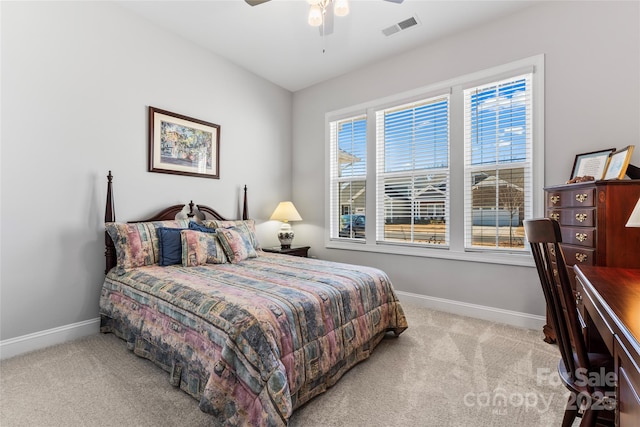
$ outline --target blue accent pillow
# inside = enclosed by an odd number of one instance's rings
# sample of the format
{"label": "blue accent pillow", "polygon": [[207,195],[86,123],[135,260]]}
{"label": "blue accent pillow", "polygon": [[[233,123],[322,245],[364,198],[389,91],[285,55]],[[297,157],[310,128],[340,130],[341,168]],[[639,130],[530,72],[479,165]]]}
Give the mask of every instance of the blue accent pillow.
{"label": "blue accent pillow", "polygon": [[215,233],[217,229],[213,228],[204,226],[193,221],[190,221],[188,227],[189,225],[189,229],[202,232],[211,233]]}
{"label": "blue accent pillow", "polygon": [[158,227],[157,230],[159,253],[159,258],[158,262],[160,266],[167,266],[175,264],[182,264],[182,249],[181,236],[180,232],[185,229],[181,228],[174,228]]}

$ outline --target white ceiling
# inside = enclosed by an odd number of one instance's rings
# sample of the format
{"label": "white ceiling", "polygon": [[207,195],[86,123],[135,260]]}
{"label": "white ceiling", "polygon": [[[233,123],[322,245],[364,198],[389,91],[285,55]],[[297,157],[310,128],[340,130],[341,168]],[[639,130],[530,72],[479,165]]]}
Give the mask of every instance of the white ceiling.
{"label": "white ceiling", "polygon": [[[253,7],[240,0],[201,0],[197,1],[118,1],[126,8],[152,22],[223,57],[240,66],[290,91],[295,91],[348,72],[374,62],[512,13],[531,5],[533,1],[504,0],[498,1],[471,0],[465,1],[404,0],[402,4],[381,0],[350,0],[350,14],[345,17],[335,17],[333,33],[322,38],[319,29],[307,24],[308,4],[306,0],[275,0]],[[381,30],[414,16],[420,24],[386,37]]]}

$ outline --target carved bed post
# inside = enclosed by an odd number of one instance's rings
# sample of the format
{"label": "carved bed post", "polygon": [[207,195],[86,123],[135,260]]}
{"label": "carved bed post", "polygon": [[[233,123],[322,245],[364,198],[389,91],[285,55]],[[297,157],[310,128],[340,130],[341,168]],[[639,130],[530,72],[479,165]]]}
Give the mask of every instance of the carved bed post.
{"label": "carved bed post", "polygon": [[[104,219],[106,223],[115,221],[115,212],[113,199],[112,181],[113,177],[110,170],[107,179],[108,179],[107,188],[105,215]],[[115,247],[111,238],[105,229],[105,252],[106,264],[105,275],[116,263]]]}
{"label": "carved bed post", "polygon": [[113,177],[110,170],[107,177],[108,180],[107,187],[106,205],[105,214],[105,222],[115,222],[115,211],[113,202],[113,198],[112,181]]}
{"label": "carved bed post", "polygon": [[247,195],[247,187],[245,184],[244,189],[244,193],[243,210],[242,219],[245,220],[249,218],[248,212]]}

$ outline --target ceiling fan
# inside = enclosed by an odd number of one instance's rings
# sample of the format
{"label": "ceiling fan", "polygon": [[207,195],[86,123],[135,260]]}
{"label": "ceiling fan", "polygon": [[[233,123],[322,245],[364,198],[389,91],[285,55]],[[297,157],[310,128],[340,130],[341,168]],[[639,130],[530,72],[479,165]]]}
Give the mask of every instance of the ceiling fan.
{"label": "ceiling fan", "polygon": [[[306,0],[310,5],[308,20],[309,25],[319,28],[321,37],[333,33],[333,20],[334,16],[346,16],[349,12],[349,4],[348,0]],[[245,2],[251,6],[256,6],[271,0],[245,0]],[[400,4],[405,0],[383,0],[390,2]]]}

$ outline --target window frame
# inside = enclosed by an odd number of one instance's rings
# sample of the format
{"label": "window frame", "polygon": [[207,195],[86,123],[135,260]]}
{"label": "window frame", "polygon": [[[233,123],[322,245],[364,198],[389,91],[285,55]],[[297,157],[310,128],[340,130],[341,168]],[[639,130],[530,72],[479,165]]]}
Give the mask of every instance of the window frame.
{"label": "window frame", "polygon": [[[465,248],[465,218],[464,119],[464,90],[470,87],[501,80],[530,72],[532,84],[532,176],[531,183],[532,217],[544,217],[544,55],[538,55],[490,68],[351,107],[325,113],[325,247],[329,249],[340,249],[478,262],[528,266],[533,266],[526,240],[524,250],[510,251]],[[376,227],[378,211],[377,201],[376,150],[376,111],[442,94],[448,91],[450,95],[449,174],[449,245],[443,247],[376,241]],[[366,201],[367,228],[365,238],[360,240],[332,237],[333,214],[331,202],[331,144],[329,130],[331,122],[363,114],[367,115],[367,151],[366,190],[369,195]]]}
{"label": "window frame", "polygon": [[[526,70],[519,75],[515,74],[510,77],[492,80],[489,84],[472,85],[468,88],[463,88],[465,130],[464,135],[464,177],[465,181],[464,194],[465,199],[464,210],[465,219],[464,223],[465,241],[465,250],[472,251],[525,252],[529,253],[529,248],[523,238],[523,248],[502,247],[498,246],[485,247],[478,245],[474,245],[472,236],[474,208],[473,203],[472,177],[474,173],[485,171],[495,172],[498,177],[500,172],[516,169],[523,169],[523,185],[531,190],[523,195],[523,209],[525,218],[532,218],[533,185],[532,156],[533,137],[531,128],[527,127],[525,134],[524,158],[519,160],[511,159],[505,162],[499,160],[496,152],[496,160],[478,164],[473,163],[472,143],[473,137],[471,117],[474,111],[472,105],[473,94],[467,98],[466,91],[473,89],[480,89],[483,94],[485,89],[497,90],[500,95],[500,86],[507,85],[512,87],[518,80],[525,80],[527,89],[523,103],[525,110],[523,114],[514,117],[523,118],[533,121],[532,109],[533,105],[533,70]],[[496,125],[495,132],[491,131],[491,126],[482,130],[482,134],[498,138],[501,129]],[[491,122],[496,117],[491,115],[486,118],[478,118],[475,120]],[[495,202],[492,208],[497,215],[500,208],[497,206],[499,202],[497,195]],[[509,118],[514,118],[510,110]],[[493,234],[491,238],[497,238],[497,234]],[[496,138],[496,149],[498,149],[498,142]],[[495,191],[499,192],[498,185]],[[479,148],[484,151],[484,146]],[[477,139],[483,136],[476,136]],[[467,101],[471,104],[467,106]],[[487,151],[490,156],[491,151]]]}
{"label": "window frame", "polygon": [[[386,168],[387,157],[385,152],[386,134],[385,119],[390,110],[405,111],[411,109],[414,114],[416,108],[438,104],[445,103],[446,119],[442,122],[438,122],[437,130],[441,132],[444,124],[446,127],[447,140],[446,153],[446,166],[425,168],[411,168],[389,171],[376,169],[376,181],[375,196],[378,200],[385,197],[385,180],[390,179],[412,180],[429,175],[439,175],[444,176],[444,184],[449,188],[450,166],[450,92],[446,91],[430,95],[409,103],[396,105],[391,108],[375,109],[376,143],[376,164],[378,168]],[[377,243],[382,243],[423,247],[430,247],[447,248],[449,239],[449,223],[446,224],[444,234],[443,243],[403,241],[395,241],[391,239],[385,239],[384,232],[385,217],[387,208],[385,201],[376,205],[376,235]],[[449,192],[447,192],[442,201],[444,215],[448,220],[449,202]],[[416,139],[411,139],[411,146],[412,152],[411,161],[414,162],[420,158],[413,155],[423,155],[424,152],[414,151]],[[416,231],[413,212],[415,200],[411,204],[412,214],[410,224],[410,233],[412,237]],[[438,108],[435,112],[440,120],[443,111]],[[410,124],[414,126],[416,122],[412,120]],[[415,189],[412,182],[411,189]],[[403,144],[402,148],[407,148]]]}
{"label": "window frame", "polygon": [[[335,195],[335,199],[331,199],[332,193],[334,186],[344,183],[349,183],[365,181],[364,191],[365,189],[365,205],[366,207],[367,175],[369,174],[368,165],[369,160],[368,155],[369,150],[368,143],[365,148],[367,157],[365,161],[366,168],[363,176],[361,175],[342,176],[336,171],[335,175],[332,168],[336,167],[331,164],[331,160],[337,158],[340,147],[331,145],[331,141],[334,133],[333,124],[343,121],[349,121],[353,122],[362,117],[367,117],[361,110],[359,114],[350,114],[331,121],[328,124],[329,152],[328,156],[329,172],[329,187],[328,191],[330,198],[329,204],[335,208],[341,207],[340,200],[340,194]],[[348,237],[339,237],[342,212],[339,217],[329,217],[329,223],[330,235],[337,239],[343,240],[347,239],[354,242],[361,242],[365,240]],[[364,135],[368,138],[369,129],[368,128],[368,121],[365,121],[367,128]],[[339,133],[337,128],[335,134]],[[352,215],[357,212],[351,212]],[[337,166],[339,169],[339,163]]]}

